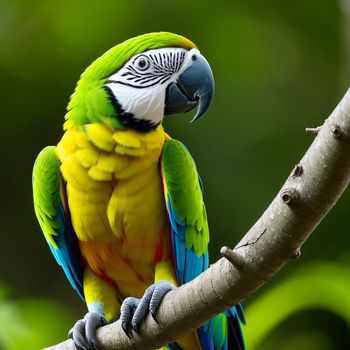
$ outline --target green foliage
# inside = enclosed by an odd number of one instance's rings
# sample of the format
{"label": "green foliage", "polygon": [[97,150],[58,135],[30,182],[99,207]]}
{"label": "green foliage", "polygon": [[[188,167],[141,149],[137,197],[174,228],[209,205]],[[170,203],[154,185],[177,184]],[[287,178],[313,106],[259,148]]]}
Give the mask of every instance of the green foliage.
{"label": "green foliage", "polygon": [[0,332],[0,349],[3,350],[12,349],[13,339],[23,336],[27,336],[30,332],[30,331],[22,316],[17,304],[11,300],[7,300],[8,290],[4,285],[0,285],[0,325],[1,323]]}
{"label": "green foliage", "polygon": [[279,326],[289,318],[298,313],[316,309],[325,310],[341,318],[347,325],[348,329],[347,334],[341,334],[340,343],[350,336],[350,271],[348,263],[330,262],[319,262],[310,264],[301,268],[286,279],[254,300],[246,310],[246,316],[248,320],[248,325],[245,330],[247,349],[267,349],[276,348],[285,350],[294,349],[333,349],[332,344],[325,334],[312,329],[312,325],[308,325],[310,329],[299,329],[300,334],[289,334],[288,339],[281,339],[281,343],[273,344],[274,333]]}
{"label": "green foliage", "polygon": [[0,350],[36,350],[63,340],[67,334],[67,330],[72,326],[74,319],[66,309],[54,302],[43,298],[30,298],[10,299],[8,289],[4,286],[0,284]]}

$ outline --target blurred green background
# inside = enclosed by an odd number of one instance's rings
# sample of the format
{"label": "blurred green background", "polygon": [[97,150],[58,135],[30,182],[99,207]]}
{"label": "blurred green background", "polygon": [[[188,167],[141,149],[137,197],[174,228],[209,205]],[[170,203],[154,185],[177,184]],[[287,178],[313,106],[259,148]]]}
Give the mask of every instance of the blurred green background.
{"label": "blurred green background", "polygon": [[[130,1],[44,0],[0,0],[0,95],[2,111],[1,142],[1,179],[3,198],[1,202],[0,327],[0,350],[34,349],[63,340],[72,323],[85,313],[85,307],[73,291],[51,255],[34,217],[31,189],[31,171],[35,157],[44,146],[57,143],[62,134],[62,122],[68,100],[81,73],[87,65],[109,48],[134,35],[152,31],[166,30],[185,35],[196,43],[211,64],[216,81],[216,97],[207,116],[193,125],[189,125],[190,115],[165,120],[166,130],[187,145],[196,161],[206,188],[205,195],[211,230],[211,261],[217,260],[220,246],[224,244],[234,246],[264,210],[313,139],[303,129],[320,125],[333,109],[350,84],[350,0],[267,1],[188,0],[172,1],[134,0]],[[287,266],[244,304],[247,313],[248,325],[245,330],[249,350],[282,349],[308,349],[329,350],[350,348],[350,251],[349,224],[350,194],[348,190],[303,248],[301,258]]]}

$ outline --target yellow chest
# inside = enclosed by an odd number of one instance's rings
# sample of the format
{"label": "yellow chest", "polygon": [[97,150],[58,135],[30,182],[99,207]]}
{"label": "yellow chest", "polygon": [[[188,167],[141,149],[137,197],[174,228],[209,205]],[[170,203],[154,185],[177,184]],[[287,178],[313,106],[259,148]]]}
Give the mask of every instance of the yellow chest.
{"label": "yellow chest", "polygon": [[[159,159],[164,142],[168,137],[161,126],[147,134],[128,130],[116,130],[104,124],[89,124],[80,129],[69,126],[57,147],[59,157],[61,161],[61,172],[67,183],[67,190],[68,202],[74,229],[83,246],[92,246],[97,247],[98,242],[103,245],[108,242],[109,246],[116,250],[113,254],[124,257],[130,257],[134,260],[150,261],[154,258],[155,252],[161,241],[167,221],[159,165]],[[104,247],[93,260],[91,264],[102,265],[112,249]],[[97,249],[93,249],[95,255]]]}

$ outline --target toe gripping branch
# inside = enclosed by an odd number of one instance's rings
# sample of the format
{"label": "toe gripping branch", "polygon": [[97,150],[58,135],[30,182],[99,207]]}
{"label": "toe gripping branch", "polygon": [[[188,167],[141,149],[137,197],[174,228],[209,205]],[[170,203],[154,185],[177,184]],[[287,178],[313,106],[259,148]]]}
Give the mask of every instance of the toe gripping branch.
{"label": "toe gripping branch", "polygon": [[132,297],[129,297],[124,300],[121,306],[121,312],[120,319],[122,328],[125,334],[131,339],[132,337],[132,329],[135,333],[139,333],[139,328],[141,323],[146,317],[149,312],[153,318],[156,323],[157,321],[156,314],[162,300],[167,293],[172,290],[176,288],[176,287],[167,281],[161,280],[147,288],[142,298],[140,299]]}
{"label": "toe gripping branch", "polygon": [[77,321],[73,327],[68,333],[68,337],[72,339],[75,345],[78,350],[99,350],[96,337],[96,332],[97,328],[104,326],[108,323],[104,317],[96,313],[90,312],[85,315],[83,319]]}

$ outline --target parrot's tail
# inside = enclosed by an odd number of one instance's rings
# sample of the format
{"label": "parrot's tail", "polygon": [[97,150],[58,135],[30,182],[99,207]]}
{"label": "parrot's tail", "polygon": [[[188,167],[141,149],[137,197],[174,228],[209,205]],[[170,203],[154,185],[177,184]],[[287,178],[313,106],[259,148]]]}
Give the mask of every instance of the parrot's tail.
{"label": "parrot's tail", "polygon": [[[198,333],[202,350],[246,350],[241,325],[246,323],[244,313],[241,304],[237,304],[225,312],[218,315],[206,323],[198,329]],[[185,349],[176,343],[172,343],[161,349],[162,350],[193,350],[185,348]]]}

